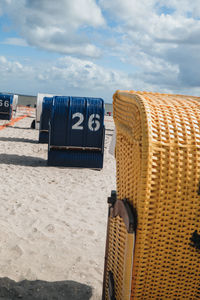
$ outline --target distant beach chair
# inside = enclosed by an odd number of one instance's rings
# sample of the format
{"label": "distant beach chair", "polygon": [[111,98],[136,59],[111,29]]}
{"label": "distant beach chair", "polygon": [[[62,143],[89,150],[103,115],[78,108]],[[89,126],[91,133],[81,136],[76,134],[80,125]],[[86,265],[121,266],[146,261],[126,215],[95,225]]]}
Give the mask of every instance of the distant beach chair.
{"label": "distant beach chair", "polygon": [[200,299],[200,287],[199,283],[200,275],[200,183],[200,98],[188,96],[128,91],[117,91],[113,97],[114,119],[117,133],[116,144],[117,193],[112,193],[108,199],[109,207],[103,291],[103,300],[113,299],[117,300],[154,299],[164,300],[169,299]]}
{"label": "distant beach chair", "polygon": [[49,125],[51,114],[52,107],[53,97],[45,97],[43,98],[42,107],[42,111],[40,119],[39,136],[39,143],[47,143],[48,145],[49,139]]}
{"label": "distant beach chair", "polygon": [[109,147],[109,153],[114,156],[115,156],[115,152],[116,138],[116,130],[115,127],[113,133]]}
{"label": "distant beach chair", "polygon": [[53,97],[53,102],[50,123],[50,131],[48,157],[48,165],[55,166],[78,167],[92,168],[101,169],[103,166],[104,144],[105,133],[104,122],[104,101],[100,98],[95,98],[60,96]]}
{"label": "distant beach chair", "polygon": [[0,119],[3,120],[11,120],[14,115],[16,114],[18,101],[18,96],[13,94],[0,94]]}
{"label": "distant beach chair", "polygon": [[38,93],[37,97],[36,110],[35,128],[35,129],[39,129],[40,127],[40,119],[42,111],[42,105],[44,97],[51,97],[55,96],[51,94],[46,94]]}

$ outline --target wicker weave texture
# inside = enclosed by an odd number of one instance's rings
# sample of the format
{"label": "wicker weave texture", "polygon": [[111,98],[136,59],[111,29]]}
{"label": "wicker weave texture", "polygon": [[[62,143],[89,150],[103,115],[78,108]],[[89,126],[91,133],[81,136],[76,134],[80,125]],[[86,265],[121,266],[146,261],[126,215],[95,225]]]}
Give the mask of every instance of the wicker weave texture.
{"label": "wicker weave texture", "polygon": [[[200,251],[191,245],[191,238],[196,229],[200,235],[200,196],[197,192],[199,188],[200,174],[200,102],[200,98],[187,96],[128,91],[117,91],[114,96],[113,106],[114,110],[114,117],[117,133],[116,152],[117,174],[117,193],[119,199],[128,198],[131,204],[136,208],[138,216],[138,223],[136,233],[136,241],[134,249],[131,245],[125,246],[127,255],[133,255],[133,265],[131,273],[129,263],[124,256],[125,250],[119,249],[119,256],[124,265],[119,268],[120,277],[114,272],[115,284],[118,288],[115,296],[117,300],[127,299],[122,288],[127,269],[131,280],[131,291],[129,299],[200,299],[200,277]],[[124,243],[129,233],[122,233],[118,230],[114,235],[109,233],[109,240],[108,263],[107,271],[117,269],[119,265],[111,246],[114,243]],[[116,227],[119,220],[112,220]]]}

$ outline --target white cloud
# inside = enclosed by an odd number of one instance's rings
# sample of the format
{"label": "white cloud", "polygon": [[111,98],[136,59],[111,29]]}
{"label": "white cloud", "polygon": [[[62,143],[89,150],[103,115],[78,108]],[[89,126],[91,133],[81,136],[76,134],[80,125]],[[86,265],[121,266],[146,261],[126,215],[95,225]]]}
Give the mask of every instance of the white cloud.
{"label": "white cloud", "polygon": [[[94,63],[89,60],[75,58],[68,56],[52,61],[48,63],[40,62],[34,65],[25,63],[18,61],[12,61],[4,56],[0,56],[0,69],[1,75],[0,90],[8,92],[30,94],[34,95],[40,92],[50,93],[60,95],[85,96],[102,97],[107,102],[112,102],[112,95],[117,89],[128,90],[132,89],[137,90],[144,90],[160,92],[174,93],[195,94],[200,93],[200,88],[190,82],[186,83],[187,78],[182,77],[184,73],[180,74],[178,69],[171,64],[156,60],[149,64],[149,58],[143,54],[144,68],[132,74],[103,67]],[[195,80],[199,81],[200,75],[196,74]],[[180,60],[180,64],[185,59],[184,55]],[[189,69],[189,76],[192,72],[192,69]],[[184,81],[184,85],[180,84]]]}
{"label": "white cloud", "polygon": [[96,57],[100,55],[100,51],[83,31],[83,29],[89,28],[93,30],[106,24],[100,9],[94,0],[59,0],[59,4],[53,0],[42,0],[44,1],[36,0],[12,0],[8,1],[2,0],[4,3],[4,9],[11,17],[16,27],[16,29],[24,40],[30,45],[35,46],[58,53],[73,54],[81,56],[87,56]]}
{"label": "white cloud", "polygon": [[165,7],[173,10],[175,15],[179,15],[188,16],[192,18],[199,18],[200,16],[200,10],[199,1],[197,0],[192,1],[188,0],[167,0],[169,1],[164,0],[160,0],[158,4],[160,8],[161,7]]}
{"label": "white cloud", "polygon": [[3,79],[0,84],[0,90],[6,90],[18,93],[24,93],[31,94],[43,91],[46,92],[50,92],[54,94],[91,96],[104,97],[106,101],[112,101],[112,95],[117,88],[126,89],[131,89],[132,85],[132,79],[126,74],[122,72],[110,70],[96,64],[90,61],[67,56],[50,62],[52,63],[39,63],[36,65],[29,65],[16,61],[9,61],[5,56],[0,56],[0,71],[3,75]]}
{"label": "white cloud", "polygon": [[2,43],[2,44],[13,45],[20,46],[24,46],[24,47],[28,46],[28,45],[24,39],[18,38],[6,38]]}
{"label": "white cloud", "polygon": [[[200,66],[200,61],[198,53],[200,53],[200,9],[199,0],[190,1],[188,0],[146,0],[142,1],[134,0],[131,1],[127,0],[100,0],[101,7],[109,12],[110,24],[118,24],[116,29],[117,38],[119,46],[112,49],[116,56],[120,57],[122,61],[132,65],[134,70],[135,66],[138,72],[133,75],[141,79],[146,83],[152,85],[158,90],[167,89],[175,92],[185,91],[187,86],[188,91],[199,90],[200,82],[198,79]],[[144,89],[141,85],[140,89]]]}
{"label": "white cloud", "polygon": [[[51,89],[61,89],[64,93],[67,87],[69,91],[79,90],[100,92],[113,91],[117,89],[132,89],[179,92],[188,90],[198,92],[200,84],[199,79],[200,59],[200,10],[199,0],[139,0],[59,0],[59,4],[54,0],[0,0],[0,13],[3,9],[12,19],[21,38],[8,38],[3,42],[8,44],[29,45],[65,55],[70,55],[53,62],[52,65],[33,66],[33,74],[35,85],[46,87],[48,81]],[[112,60],[110,65],[114,66],[114,70],[102,66],[94,61],[98,58],[104,58],[100,62]],[[15,62],[10,62],[12,70]],[[120,64],[120,71],[116,70]],[[15,63],[15,69],[19,68]],[[22,63],[22,69],[24,73],[24,67]]]}
{"label": "white cloud", "polygon": [[[53,0],[23,0],[23,9],[26,14],[25,18],[30,17],[32,22],[36,18],[35,23],[42,23],[47,25],[48,23],[55,26],[66,25],[70,26],[70,28],[74,27],[76,28],[83,25],[88,26],[86,25],[95,26],[100,26],[104,24],[104,19],[101,13],[101,11],[97,4],[95,0],[77,0],[73,1],[65,0],[59,0],[59,3]],[[12,0],[16,3],[19,2],[16,0]]]}
{"label": "white cloud", "polygon": [[[67,56],[56,61],[54,65],[48,68],[46,74],[48,74],[48,80],[60,82],[61,85],[63,82],[67,85],[71,87],[78,88],[78,87],[90,90],[98,90],[107,89],[112,90],[118,86],[120,86],[123,88],[131,88],[132,82],[127,75],[122,72],[110,70],[96,64],[88,60],[84,60]],[[40,73],[39,76],[42,77],[42,73]]]}
{"label": "white cloud", "polygon": [[[119,21],[121,21],[120,26],[121,33],[129,38],[142,44],[142,39],[148,37],[150,43],[158,39],[165,43],[170,42],[186,42],[189,36],[200,29],[200,20],[197,20],[191,16],[199,10],[200,13],[200,6],[198,0],[194,0],[192,3],[188,0],[180,1],[169,1],[165,0],[161,1],[153,0],[145,0],[141,1],[135,0],[130,1],[128,0],[120,1],[122,0],[99,0],[102,7],[110,12],[110,17],[114,19],[114,16]],[[171,14],[166,13],[170,7],[171,9]],[[197,11],[196,10],[197,6],[199,7]],[[199,39],[197,43],[200,43]],[[171,5],[168,3],[171,2]]]}
{"label": "white cloud", "polygon": [[17,61],[8,61],[6,57],[4,56],[0,56],[0,70],[3,75],[5,75],[5,73],[14,73],[18,72],[16,73],[23,71],[23,67],[21,63]]}

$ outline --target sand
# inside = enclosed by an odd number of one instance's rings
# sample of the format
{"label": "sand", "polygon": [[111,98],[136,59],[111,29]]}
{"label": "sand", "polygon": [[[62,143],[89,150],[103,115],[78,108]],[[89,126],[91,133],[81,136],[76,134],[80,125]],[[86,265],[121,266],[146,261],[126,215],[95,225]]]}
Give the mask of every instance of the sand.
{"label": "sand", "polygon": [[[101,171],[86,169],[51,167],[47,166],[47,144],[38,144],[38,130],[30,129],[33,118],[33,116],[27,117],[0,131],[0,176],[1,180],[0,189],[0,299],[46,299],[93,300],[101,299],[103,276],[107,219],[108,210],[107,199],[112,189],[116,189],[115,168],[115,159],[108,151],[114,126],[112,117],[105,116],[106,135],[105,140],[104,167]],[[6,122],[0,121],[0,125]]]}

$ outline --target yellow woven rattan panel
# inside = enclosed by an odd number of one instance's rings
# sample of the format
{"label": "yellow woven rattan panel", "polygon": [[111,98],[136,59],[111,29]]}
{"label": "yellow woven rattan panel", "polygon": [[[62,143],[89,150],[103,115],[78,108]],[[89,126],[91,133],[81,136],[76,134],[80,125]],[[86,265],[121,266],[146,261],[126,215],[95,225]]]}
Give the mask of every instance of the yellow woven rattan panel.
{"label": "yellow woven rattan panel", "polygon": [[[200,179],[200,108],[200,98],[195,97],[137,92],[117,91],[114,96],[113,106],[114,110],[114,117],[117,133],[116,153],[117,173],[117,192],[119,200],[127,197],[132,205],[136,208],[138,216],[135,249],[129,249],[133,256],[133,263],[131,293],[130,299],[199,299],[200,280],[200,251],[190,245],[192,234],[196,229],[200,234],[200,197],[197,192]],[[118,287],[116,300],[124,300],[120,284],[123,280],[119,271],[115,278],[115,283]],[[115,254],[109,254],[109,264],[114,269],[118,263],[115,259]],[[115,236],[115,240],[121,242],[121,236]],[[124,259],[124,269],[129,268]],[[123,251],[121,251],[121,260],[123,260]]]}
{"label": "yellow woven rattan panel", "polygon": [[[107,270],[106,287],[105,286],[106,295],[105,299],[109,300],[108,291],[108,272],[112,271],[114,278],[116,287],[115,289],[116,295],[116,300],[129,300],[130,298],[132,267],[132,261],[131,257],[133,252],[134,238],[135,238],[134,234],[128,234],[122,219],[118,217],[116,218],[109,218],[108,241],[109,249],[107,254],[108,258]],[[140,134],[133,139],[123,134],[124,127],[122,125],[122,134],[118,133],[117,136],[117,143],[118,147],[116,147],[117,153],[117,157],[120,157],[120,164],[117,164],[117,177],[121,177],[121,184],[118,190],[118,197],[122,199],[122,195],[129,199],[134,195],[134,199],[138,199],[138,194],[139,184],[134,186],[130,182],[126,180],[126,171],[131,172],[132,176],[134,182],[139,182],[140,178],[141,162],[141,151]],[[137,112],[137,117],[135,114],[135,123],[138,127],[137,132],[141,131],[139,114]],[[134,112],[132,108],[132,117]],[[136,106],[134,110],[138,110]],[[124,190],[126,194],[122,194]]]}
{"label": "yellow woven rattan panel", "polygon": [[[133,234],[128,234],[122,218],[118,217],[114,218],[109,218],[109,239],[108,256],[107,271],[111,271],[113,274],[115,282],[115,293],[116,299],[126,300],[130,299],[131,289],[132,264],[132,253],[129,249],[133,249],[134,239]],[[108,291],[108,274],[107,272],[105,295],[106,299],[110,299]]]}

